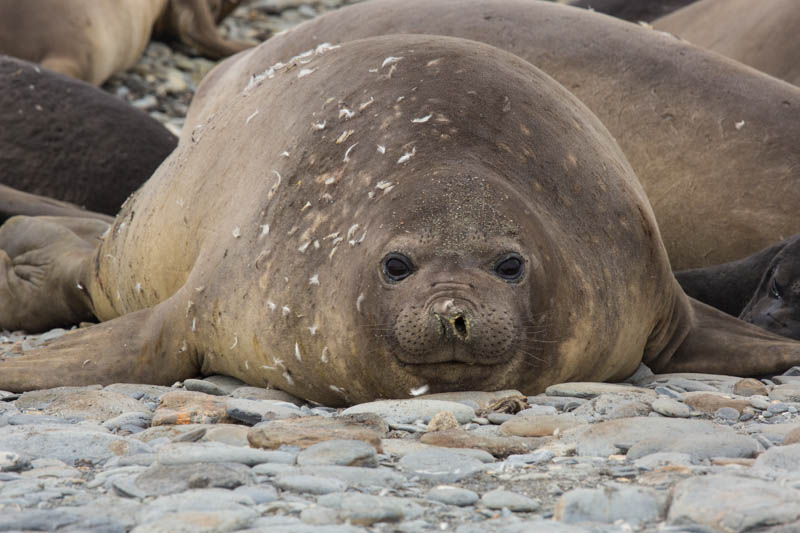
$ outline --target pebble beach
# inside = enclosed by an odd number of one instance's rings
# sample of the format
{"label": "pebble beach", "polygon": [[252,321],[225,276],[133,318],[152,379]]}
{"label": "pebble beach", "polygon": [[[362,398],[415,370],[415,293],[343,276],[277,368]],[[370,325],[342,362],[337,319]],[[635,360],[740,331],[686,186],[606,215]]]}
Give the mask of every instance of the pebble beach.
{"label": "pebble beach", "polygon": [[[16,394],[0,390],[0,531],[121,532],[231,531],[313,533],[448,531],[460,533],[497,532],[796,532],[800,524],[800,367],[759,379],[707,374],[654,374],[643,365],[624,383],[563,383],[532,397],[513,390],[442,393],[335,408],[308,403],[281,391],[252,387],[225,375],[186,380],[169,387],[141,384],[57,388]],[[102,88],[152,116],[179,136],[191,98],[203,76],[215,65],[180,44],[152,42],[133,70],[113,77]],[[228,38],[257,42],[352,1],[252,0],[239,7],[220,27]],[[0,357],[15,358],[71,331],[58,329],[37,335],[0,331]]]}

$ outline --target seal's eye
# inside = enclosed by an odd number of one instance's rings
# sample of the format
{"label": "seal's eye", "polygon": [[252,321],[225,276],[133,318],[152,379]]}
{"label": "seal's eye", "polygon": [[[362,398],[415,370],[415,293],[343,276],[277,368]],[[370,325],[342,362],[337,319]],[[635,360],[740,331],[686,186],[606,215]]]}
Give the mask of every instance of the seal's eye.
{"label": "seal's eye", "polygon": [[494,272],[500,277],[507,281],[517,281],[522,276],[523,270],[523,260],[518,254],[509,254],[501,258],[494,267]]}
{"label": "seal's eye", "polygon": [[383,259],[383,270],[384,274],[388,280],[396,282],[404,279],[413,273],[413,268],[410,259],[404,255],[399,253],[390,253]]}

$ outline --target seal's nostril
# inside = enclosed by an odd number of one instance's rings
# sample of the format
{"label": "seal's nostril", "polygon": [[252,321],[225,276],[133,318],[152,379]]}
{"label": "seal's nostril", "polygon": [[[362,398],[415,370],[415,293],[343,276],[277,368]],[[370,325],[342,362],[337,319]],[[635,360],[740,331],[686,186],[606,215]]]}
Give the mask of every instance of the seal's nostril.
{"label": "seal's nostril", "polygon": [[467,333],[467,326],[466,321],[463,316],[458,316],[453,322],[453,327],[455,332],[457,336],[462,337],[466,337]]}

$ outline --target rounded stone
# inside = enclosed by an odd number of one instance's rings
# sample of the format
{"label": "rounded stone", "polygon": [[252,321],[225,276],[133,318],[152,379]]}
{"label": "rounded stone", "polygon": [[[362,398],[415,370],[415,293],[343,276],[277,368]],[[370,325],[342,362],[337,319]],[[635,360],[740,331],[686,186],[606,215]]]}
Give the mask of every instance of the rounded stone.
{"label": "rounded stone", "polygon": [[539,502],[520,494],[505,490],[499,489],[484,494],[480,501],[482,505],[490,509],[501,509],[506,508],[515,512],[534,512],[538,510],[540,506]]}
{"label": "rounded stone", "polygon": [[386,400],[364,403],[346,409],[342,414],[346,415],[364,413],[373,413],[392,422],[408,424],[420,419],[427,424],[436,414],[445,411],[451,412],[460,425],[466,423],[475,418],[475,411],[470,407],[460,403],[447,401],[433,400],[413,399],[409,400]]}
{"label": "rounded stone", "polygon": [[377,466],[377,453],[373,446],[363,441],[357,440],[329,440],[312,445],[300,452],[297,457],[297,464],[301,466],[316,465],[368,466],[373,467]]}
{"label": "rounded stone", "polygon": [[275,486],[283,490],[297,492],[314,494],[318,495],[344,491],[346,488],[346,484],[338,479],[308,475],[302,475],[284,474],[277,476],[273,482]]}
{"label": "rounded stone", "polygon": [[755,395],[768,395],[768,390],[766,386],[757,379],[749,378],[745,378],[736,382],[733,387],[733,393],[737,395],[749,397]]}
{"label": "rounded stone", "polygon": [[686,418],[690,416],[691,408],[683,403],[667,398],[659,398],[652,402],[651,406],[654,411],[664,416],[680,418]]}
{"label": "rounded stone", "polygon": [[440,485],[429,490],[426,496],[429,499],[449,505],[462,506],[467,506],[472,505],[480,499],[477,493],[467,489],[446,485]]}
{"label": "rounded stone", "polygon": [[456,450],[431,448],[427,450],[409,453],[399,460],[398,466],[410,476],[414,476],[424,479],[447,483],[452,483],[477,474],[484,470],[483,462],[466,454],[460,453]]}

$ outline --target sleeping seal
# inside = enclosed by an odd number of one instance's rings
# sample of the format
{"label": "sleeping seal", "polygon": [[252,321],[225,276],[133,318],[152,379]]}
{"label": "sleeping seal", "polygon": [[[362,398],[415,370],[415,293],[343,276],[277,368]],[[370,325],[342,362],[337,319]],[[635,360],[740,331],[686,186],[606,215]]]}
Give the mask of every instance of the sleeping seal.
{"label": "sleeping seal", "polygon": [[[292,57],[323,42],[336,43],[358,38],[396,33],[441,34],[484,42],[514,53],[545,71],[583,101],[613,134],[649,195],[674,270],[719,264],[746,256],[798,232],[797,207],[800,203],[800,149],[800,89],[665,34],[582,9],[532,0],[377,0],[346,7],[300,25],[286,33],[273,37],[269,48],[256,48],[248,53],[258,56],[280,45],[285,57]],[[240,70],[248,63],[231,61],[208,75],[224,77],[226,70],[236,68],[238,73],[227,79],[233,83],[241,76],[261,73]],[[192,114],[203,110],[201,88],[187,118],[191,129]]]}
{"label": "sleeping seal", "polygon": [[147,179],[176,146],[177,138],[150,116],[119,99],[85,83],[42,68],[35,64],[9,57],[0,57],[0,143],[0,182],[7,187],[0,191],[0,221],[12,214],[62,215],[76,208],[32,195],[40,195],[83,206],[92,211],[115,215],[127,197]]}
{"label": "sleeping seal", "polygon": [[225,40],[217,34],[215,25],[239,4],[237,0],[0,0],[0,53],[39,63],[45,67],[99,86],[113,74],[132,67],[146,47],[151,35],[174,38],[192,46],[201,54],[211,58],[221,58],[252,46],[248,43]]}
{"label": "sleeping seal", "polygon": [[255,54],[240,54],[223,76],[209,77],[205,90],[214,93],[172,154],[126,204],[111,227],[85,219],[14,217],[0,229],[0,328],[47,328],[91,314],[106,322],[70,333],[41,349],[0,362],[0,389],[15,391],[66,385],[128,381],[165,384],[200,374],[226,374],[256,385],[274,385],[297,396],[331,405],[405,396],[425,385],[432,391],[518,389],[530,395],[563,380],[621,380],[643,361],[658,372],[687,371],[744,374],[775,372],[800,362],[800,344],[771,335],[702,304],[690,302],[675,281],[647,197],[615,141],[597,118],[566,89],[516,55],[476,42],[438,36],[397,35],[321,46],[303,56],[283,56],[283,41],[268,42]]}
{"label": "sleeping seal", "polygon": [[652,22],[655,29],[672,33],[694,44],[729,57],[795,85],[800,84],[800,45],[797,38],[797,31],[800,26],[800,4],[795,0],[771,0],[767,2],[754,2],[750,0],[702,0]]}
{"label": "sleeping seal", "polygon": [[707,304],[778,335],[800,340],[800,234],[794,236],[745,258],[715,266],[676,272],[676,278],[687,294]]}

